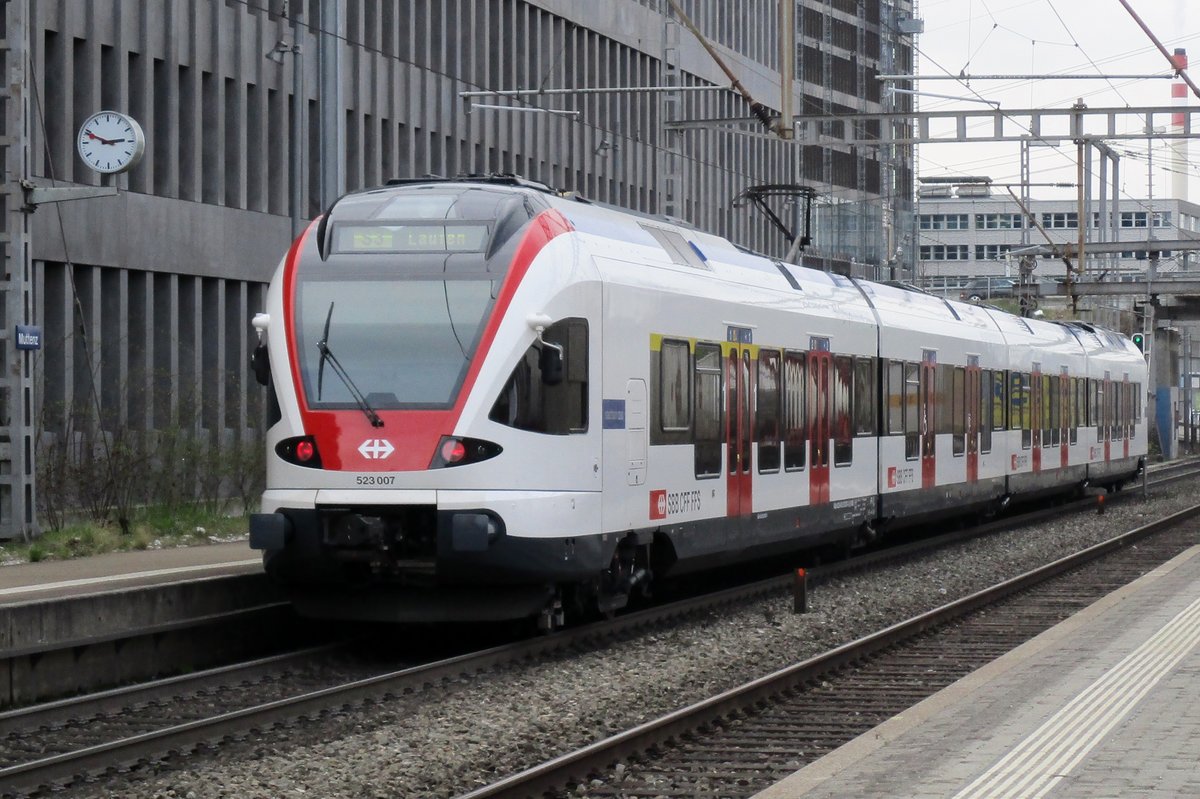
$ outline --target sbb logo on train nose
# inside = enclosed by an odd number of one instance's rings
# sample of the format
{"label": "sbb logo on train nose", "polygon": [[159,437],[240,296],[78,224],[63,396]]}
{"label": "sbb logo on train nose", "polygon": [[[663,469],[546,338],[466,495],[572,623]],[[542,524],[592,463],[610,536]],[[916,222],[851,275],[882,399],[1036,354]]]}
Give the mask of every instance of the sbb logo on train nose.
{"label": "sbb logo on train nose", "polygon": [[382,439],[367,439],[358,447],[358,451],[367,459],[385,459],[394,451],[394,447],[388,440]]}

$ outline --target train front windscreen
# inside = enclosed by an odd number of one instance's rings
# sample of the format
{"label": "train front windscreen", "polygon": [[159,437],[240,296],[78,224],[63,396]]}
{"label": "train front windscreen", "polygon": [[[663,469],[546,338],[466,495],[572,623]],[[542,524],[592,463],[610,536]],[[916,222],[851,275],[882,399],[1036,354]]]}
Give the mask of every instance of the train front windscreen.
{"label": "train front windscreen", "polygon": [[475,279],[356,279],[342,275],[340,280],[308,279],[298,282],[296,302],[296,339],[305,394],[309,408],[332,409],[357,407],[356,390],[374,410],[450,407],[454,402],[493,301],[495,281]]}

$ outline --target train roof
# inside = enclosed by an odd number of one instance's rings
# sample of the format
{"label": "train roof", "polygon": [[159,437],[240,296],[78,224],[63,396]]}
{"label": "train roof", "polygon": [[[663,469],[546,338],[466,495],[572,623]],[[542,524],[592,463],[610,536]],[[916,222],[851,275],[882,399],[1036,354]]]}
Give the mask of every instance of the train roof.
{"label": "train roof", "polygon": [[[854,305],[871,306],[885,325],[918,330],[970,331],[981,340],[1023,341],[1034,345],[1055,346],[1074,339],[1086,353],[1139,353],[1127,337],[1089,323],[1027,319],[996,308],[954,301],[899,282],[874,282],[784,262],[754,252],[670,216],[649,214],[587,199],[575,193],[557,191],[546,185],[508,173],[390,180],[385,186],[346,195],[331,207],[328,217],[377,218],[399,195],[409,195],[411,190],[428,190],[435,194],[458,194],[453,206],[456,217],[497,219],[507,231],[549,207],[563,214],[578,232],[600,239],[646,247],[646,252],[660,252],[659,261],[717,271],[721,277]],[[436,191],[456,187],[458,192]]]}

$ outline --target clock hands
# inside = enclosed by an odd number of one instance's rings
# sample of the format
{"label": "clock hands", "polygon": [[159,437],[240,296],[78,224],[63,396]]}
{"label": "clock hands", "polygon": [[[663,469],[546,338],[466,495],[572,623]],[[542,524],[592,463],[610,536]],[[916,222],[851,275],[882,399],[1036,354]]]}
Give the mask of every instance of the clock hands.
{"label": "clock hands", "polygon": [[86,135],[91,139],[98,141],[103,144],[108,145],[112,145],[125,142],[125,139],[106,139],[95,134],[90,131],[85,131]]}

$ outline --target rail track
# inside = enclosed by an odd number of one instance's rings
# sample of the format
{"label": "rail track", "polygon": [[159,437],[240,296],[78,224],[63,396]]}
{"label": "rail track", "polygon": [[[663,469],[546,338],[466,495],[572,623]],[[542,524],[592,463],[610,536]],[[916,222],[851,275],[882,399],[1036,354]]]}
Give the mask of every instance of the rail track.
{"label": "rail track", "polygon": [[[185,752],[219,744],[223,739],[376,698],[418,691],[425,686],[523,660],[549,657],[565,651],[595,647],[673,625],[679,620],[789,590],[791,574],[643,611],[547,637],[507,644],[442,660],[381,671],[349,661],[335,649],[299,653],[0,714],[0,790],[5,796],[30,794],[158,760],[166,752]],[[904,558],[969,537],[1026,522],[1007,520],[971,531],[963,531],[819,568],[812,573],[816,581],[889,559]],[[1091,507],[1093,500],[1083,500],[1074,508]],[[182,707],[194,712],[183,716]]]}
{"label": "rail track", "polygon": [[458,799],[541,796],[570,797],[677,796],[748,797],[1003,654],[1196,543],[1200,526],[1198,505],[836,649],[471,792]]}

